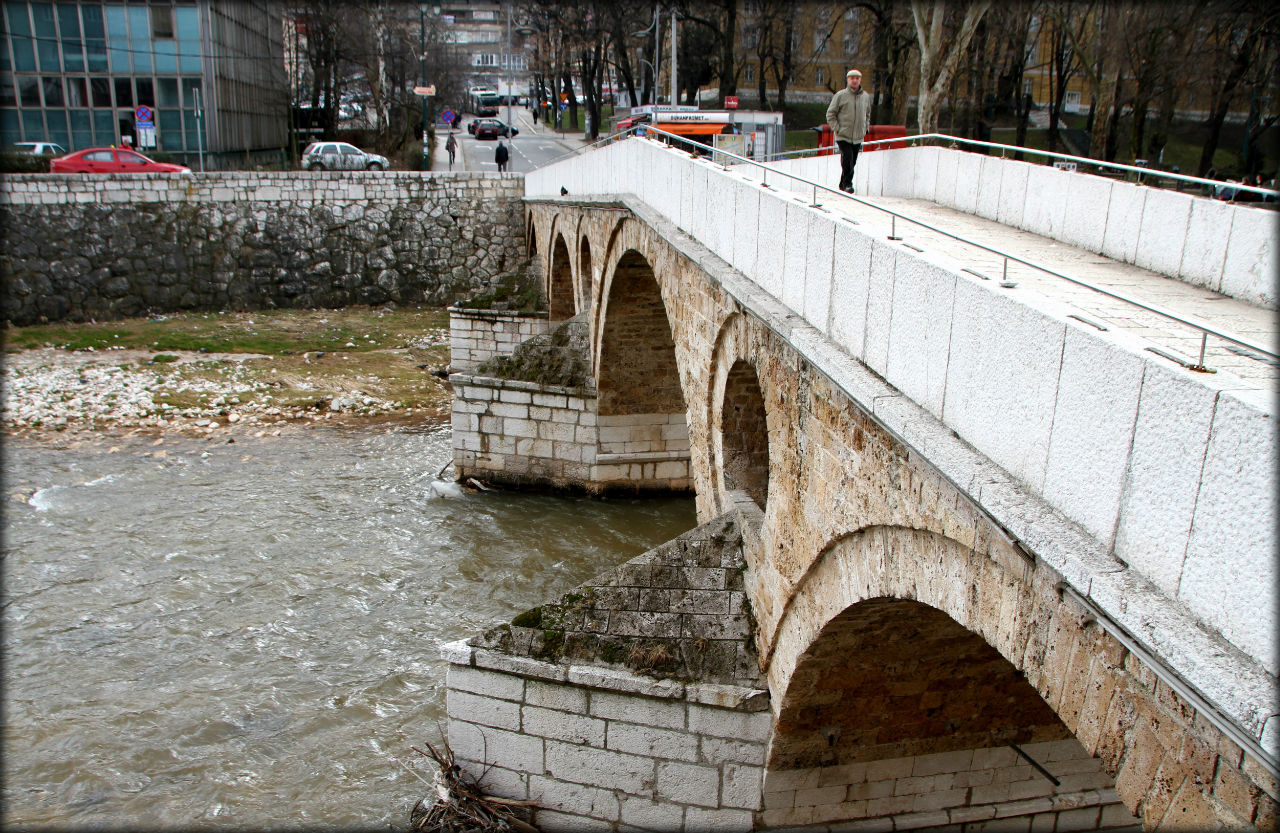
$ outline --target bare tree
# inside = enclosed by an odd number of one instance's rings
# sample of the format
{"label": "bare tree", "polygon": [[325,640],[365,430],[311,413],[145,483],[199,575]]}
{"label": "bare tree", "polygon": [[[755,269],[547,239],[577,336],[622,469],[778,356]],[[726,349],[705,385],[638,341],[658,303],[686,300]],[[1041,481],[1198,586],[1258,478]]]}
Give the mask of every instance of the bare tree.
{"label": "bare tree", "polygon": [[941,101],[951,84],[953,77],[979,22],[992,5],[992,0],[976,0],[965,6],[963,18],[950,33],[946,26],[947,0],[933,0],[926,8],[926,0],[910,0],[920,56],[920,76],[918,98],[918,123],[920,133],[936,132]]}

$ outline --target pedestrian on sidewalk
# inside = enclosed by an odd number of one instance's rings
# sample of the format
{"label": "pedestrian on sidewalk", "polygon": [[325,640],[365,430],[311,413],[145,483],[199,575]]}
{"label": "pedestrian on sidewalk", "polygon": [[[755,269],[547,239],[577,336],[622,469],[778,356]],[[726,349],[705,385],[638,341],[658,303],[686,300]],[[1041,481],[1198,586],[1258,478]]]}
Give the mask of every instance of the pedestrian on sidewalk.
{"label": "pedestrian on sidewalk", "polygon": [[445,146],[449,159],[449,170],[452,170],[454,164],[457,147],[457,141],[451,129]]}
{"label": "pedestrian on sidewalk", "polygon": [[861,86],[862,73],[856,69],[850,69],[846,75],[847,86],[834,95],[826,112],[826,121],[833,131],[841,156],[841,174],[838,188],[842,191],[853,194],[852,178],[857,157],[870,124],[871,97]]}
{"label": "pedestrian on sidewalk", "polygon": [[495,151],[495,161],[497,164],[499,172],[505,172],[509,156],[509,150],[500,139]]}

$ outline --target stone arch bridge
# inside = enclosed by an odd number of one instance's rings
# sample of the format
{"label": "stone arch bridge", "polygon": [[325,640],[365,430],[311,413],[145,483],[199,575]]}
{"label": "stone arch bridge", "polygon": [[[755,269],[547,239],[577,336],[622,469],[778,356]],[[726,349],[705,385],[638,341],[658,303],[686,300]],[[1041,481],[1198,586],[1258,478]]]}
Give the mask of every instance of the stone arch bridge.
{"label": "stone arch bridge", "polygon": [[[450,739],[456,755],[492,792],[539,804],[538,822],[549,829],[1202,829],[1276,826],[1277,703],[1274,586],[1274,413],[1268,381],[1225,370],[1206,381],[1119,329],[991,279],[996,267],[967,268],[952,244],[882,233],[874,220],[815,192],[790,193],[777,172],[724,166],[646,140],[628,140],[528,175],[526,243],[544,279],[549,312],[544,320],[457,310],[454,319],[455,459],[462,474],[598,491],[691,490],[702,527],[486,635],[448,646]],[[1221,208],[1187,196],[1182,231],[1166,231],[1183,206],[1142,194],[1152,218],[1070,231],[1071,197],[1099,186],[1117,217],[1138,186],[976,156],[1005,188],[995,197],[1005,235],[1060,194],[1069,209],[1036,233],[1043,243],[1107,256],[1111,267],[1212,290],[1222,303],[1274,316],[1235,264],[1253,216],[1225,217],[1233,243],[1219,258],[1216,282],[1151,260],[1185,237],[1194,212]],[[857,192],[934,213],[957,202],[939,184],[976,161],[972,154],[930,147],[864,155]],[[587,380],[495,379],[479,366],[492,353],[565,349],[584,355]],[[1265,248],[1243,270],[1269,268]]]}

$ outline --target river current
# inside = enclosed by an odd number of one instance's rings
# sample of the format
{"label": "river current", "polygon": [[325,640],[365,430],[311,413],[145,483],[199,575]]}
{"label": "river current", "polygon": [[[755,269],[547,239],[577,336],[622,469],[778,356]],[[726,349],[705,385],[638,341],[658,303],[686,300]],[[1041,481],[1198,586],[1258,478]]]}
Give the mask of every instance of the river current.
{"label": "river current", "polygon": [[442,739],[445,667],[437,650],[549,599],[695,525],[692,499],[589,499],[497,491],[431,500],[426,487],[451,457],[449,430],[378,429],[318,429],[236,441],[138,436],[67,449],[17,439],[4,444],[4,818],[10,829],[406,830],[410,806],[428,790],[407,767],[429,780],[432,767],[409,748]]}

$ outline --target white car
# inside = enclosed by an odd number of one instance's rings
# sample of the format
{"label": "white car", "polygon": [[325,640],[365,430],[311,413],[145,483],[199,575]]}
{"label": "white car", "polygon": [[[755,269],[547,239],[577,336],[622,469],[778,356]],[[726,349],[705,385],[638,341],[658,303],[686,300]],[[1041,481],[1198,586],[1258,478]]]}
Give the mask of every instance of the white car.
{"label": "white car", "polygon": [[310,143],[302,154],[301,164],[304,169],[312,171],[323,170],[389,170],[389,160],[381,155],[366,152],[348,143],[326,141]]}
{"label": "white car", "polygon": [[55,143],[47,142],[16,142],[13,146],[16,151],[20,153],[38,156],[44,156],[57,157],[66,155],[67,151],[61,146]]}

